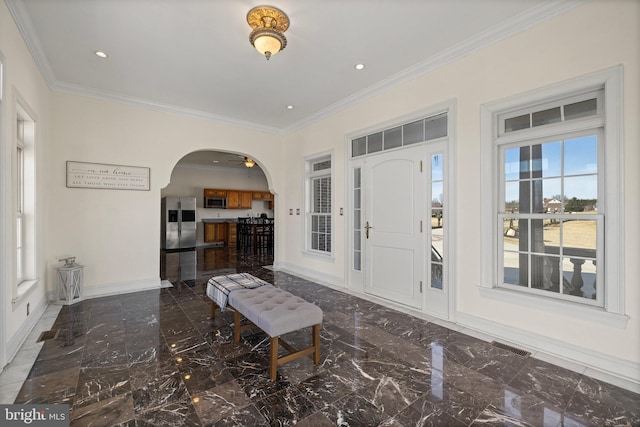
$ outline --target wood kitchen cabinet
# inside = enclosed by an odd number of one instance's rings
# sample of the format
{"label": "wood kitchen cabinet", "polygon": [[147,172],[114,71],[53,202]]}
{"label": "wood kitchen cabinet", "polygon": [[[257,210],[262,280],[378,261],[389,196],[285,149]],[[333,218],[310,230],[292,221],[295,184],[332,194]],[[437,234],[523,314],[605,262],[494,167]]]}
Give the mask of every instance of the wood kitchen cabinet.
{"label": "wood kitchen cabinet", "polygon": [[252,192],[247,191],[231,190],[227,190],[227,209],[252,209]]}
{"label": "wood kitchen cabinet", "polygon": [[250,192],[241,191],[240,194],[240,208],[243,209],[251,209],[252,207],[252,193]]}
{"label": "wood kitchen cabinet", "polygon": [[237,224],[234,222],[230,222],[226,224],[228,225],[227,233],[227,241],[228,247],[236,247],[237,245]]}
{"label": "wood kitchen cabinet", "polygon": [[208,243],[217,242],[224,242],[225,246],[232,247],[236,247],[237,243],[237,224],[234,222],[203,222],[204,226],[204,242]]}
{"label": "wood kitchen cabinet", "polygon": [[213,242],[226,242],[228,239],[228,228],[227,223],[223,222],[204,222],[204,242],[210,243]]}
{"label": "wood kitchen cabinet", "polygon": [[204,197],[226,197],[227,195],[227,190],[221,189],[204,189]]}
{"label": "wood kitchen cabinet", "polygon": [[268,208],[272,209],[272,203],[274,199],[274,195],[267,191],[249,191],[205,188],[203,191],[205,200],[209,197],[222,197],[226,198],[226,209],[252,209],[252,201],[257,200],[268,202],[271,202],[271,206]]}
{"label": "wood kitchen cabinet", "polygon": [[254,191],[252,194],[253,201],[254,200],[272,201],[273,200],[273,196],[274,195],[269,192],[259,191]]}

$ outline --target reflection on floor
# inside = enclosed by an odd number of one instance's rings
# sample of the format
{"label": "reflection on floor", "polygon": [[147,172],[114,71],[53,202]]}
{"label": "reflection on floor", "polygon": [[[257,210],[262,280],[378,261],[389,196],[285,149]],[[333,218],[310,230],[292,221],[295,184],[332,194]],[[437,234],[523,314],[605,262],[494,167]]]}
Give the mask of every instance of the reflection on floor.
{"label": "reflection on floor", "polygon": [[[60,330],[59,337],[45,342],[14,403],[68,403],[72,408],[72,425],[202,426],[238,426],[277,425],[325,426],[522,425],[543,426],[640,425],[640,396],[625,390],[533,358],[520,356],[469,336],[290,275],[262,267],[273,262],[268,256],[245,255],[217,247],[198,251],[198,275],[195,281],[177,284],[172,288],[93,299],[63,307],[52,327]],[[325,316],[321,338],[322,362],[316,366],[308,356],[279,367],[276,383],[268,380],[268,341],[262,333],[245,332],[241,344],[234,345],[232,333],[233,314],[228,310],[211,322],[204,292],[206,280],[213,275],[244,270],[321,306]],[[309,338],[306,330],[286,335],[289,341],[300,346]]]}

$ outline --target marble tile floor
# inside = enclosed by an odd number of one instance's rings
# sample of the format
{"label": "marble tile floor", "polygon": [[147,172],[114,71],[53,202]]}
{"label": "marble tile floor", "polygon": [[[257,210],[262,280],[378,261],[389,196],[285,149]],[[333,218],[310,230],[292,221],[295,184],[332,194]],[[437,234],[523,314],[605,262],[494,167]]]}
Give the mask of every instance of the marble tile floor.
{"label": "marble tile floor", "polygon": [[[247,426],[274,425],[325,426],[465,426],[474,425],[505,426],[640,426],[640,395],[533,357],[524,357],[491,345],[486,341],[281,272],[262,267],[271,263],[270,257],[236,254],[216,247],[217,253],[208,255],[210,263],[199,260],[198,279],[187,283],[177,282],[171,288],[92,299],[46,311],[41,328],[59,329],[58,338],[33,345],[31,336],[22,349],[36,359],[28,371],[26,358],[16,358],[0,377],[0,403],[68,403],[72,409],[71,426]],[[241,344],[233,344],[232,330],[233,313],[228,310],[209,320],[209,306],[204,293],[207,279],[213,274],[244,270],[319,305],[325,314],[321,336],[322,363],[314,365],[310,356],[280,366],[276,382],[268,381],[268,341],[264,332],[244,331]],[[285,339],[295,346],[309,345],[310,334],[305,330],[288,334]],[[6,384],[14,384],[15,395],[6,391]],[[15,380],[27,370],[26,380]],[[2,379],[9,372],[13,379]]]}

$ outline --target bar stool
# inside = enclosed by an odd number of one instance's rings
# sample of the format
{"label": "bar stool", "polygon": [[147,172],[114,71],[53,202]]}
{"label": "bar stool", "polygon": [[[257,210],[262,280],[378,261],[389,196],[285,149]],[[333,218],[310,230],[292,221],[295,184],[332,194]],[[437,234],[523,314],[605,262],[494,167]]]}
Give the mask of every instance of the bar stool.
{"label": "bar stool", "polygon": [[274,219],[262,218],[264,219],[256,219],[256,227],[255,231],[256,235],[256,250],[259,251],[273,252],[274,230]]}
{"label": "bar stool", "polygon": [[253,231],[253,225],[251,222],[251,218],[243,217],[238,217],[237,230],[237,244],[239,249],[246,251],[252,248],[254,236]]}

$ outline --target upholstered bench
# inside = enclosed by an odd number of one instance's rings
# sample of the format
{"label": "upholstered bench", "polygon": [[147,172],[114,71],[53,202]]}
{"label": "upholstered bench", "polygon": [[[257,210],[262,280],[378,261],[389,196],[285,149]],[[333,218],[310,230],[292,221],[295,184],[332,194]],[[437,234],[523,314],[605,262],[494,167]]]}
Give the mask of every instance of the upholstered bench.
{"label": "upholstered bench", "polygon": [[[240,332],[246,329],[257,327],[264,331],[270,338],[270,381],[275,381],[278,366],[303,356],[313,354],[314,364],[320,363],[320,327],[323,317],[322,310],[317,306],[281,289],[268,284],[253,288],[236,288],[228,294],[228,303],[234,310],[234,342],[240,342]],[[287,333],[296,331],[308,327],[312,328],[312,345],[300,350],[295,349],[280,337]],[[278,358],[278,352],[280,344],[290,353]],[[212,318],[215,313],[215,301],[212,297]],[[250,323],[246,324],[240,323],[243,315]],[[209,289],[206,293],[211,296]]]}
{"label": "upholstered bench", "polygon": [[[232,292],[229,296],[229,304],[235,309],[234,318],[234,341],[239,343],[241,330],[256,326],[265,332],[270,338],[270,379],[275,382],[277,367],[282,364],[306,355],[313,354],[315,364],[320,363],[320,327],[323,317],[322,310],[317,306],[281,289],[269,285],[251,289],[242,289]],[[312,345],[298,351],[280,338],[280,336],[307,327],[312,327]],[[283,346],[290,354],[278,357],[279,344]],[[241,314],[252,323],[247,325],[241,325]]]}

